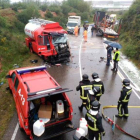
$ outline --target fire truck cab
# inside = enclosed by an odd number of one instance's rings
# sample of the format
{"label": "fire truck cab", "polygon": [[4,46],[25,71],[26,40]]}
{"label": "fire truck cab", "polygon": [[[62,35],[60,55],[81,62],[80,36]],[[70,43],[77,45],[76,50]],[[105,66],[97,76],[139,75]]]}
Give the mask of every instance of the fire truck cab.
{"label": "fire truck cab", "polygon": [[60,26],[58,22],[48,21],[50,20],[38,19],[31,19],[30,18],[29,23],[27,23],[24,30],[26,35],[29,37],[25,38],[26,46],[29,48],[30,52],[34,52],[45,60],[53,63],[63,61],[69,61],[70,53],[68,40],[67,35],[67,31],[66,31]]}
{"label": "fire truck cab", "polygon": [[[72,105],[68,97],[65,92],[69,92],[72,90],[66,89],[68,88],[62,89],[61,87],[46,70],[46,66],[37,66],[39,67],[19,68],[14,70],[10,70],[8,75],[6,76],[8,79],[9,88],[12,92],[16,107],[18,118],[20,129],[23,129],[28,136],[29,136],[31,140],[45,140],[62,134],[70,131],[75,130],[75,129],[72,124],[72,116],[73,112]],[[41,135],[37,135],[35,132],[40,130],[40,128],[35,128],[34,125],[37,121],[43,122],[44,123],[43,127],[44,129]]]}

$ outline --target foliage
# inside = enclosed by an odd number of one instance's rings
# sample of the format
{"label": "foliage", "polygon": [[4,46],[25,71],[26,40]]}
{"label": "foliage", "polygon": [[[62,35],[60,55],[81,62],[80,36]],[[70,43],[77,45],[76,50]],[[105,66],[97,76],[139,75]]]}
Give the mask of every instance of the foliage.
{"label": "foliage", "polygon": [[0,16],[0,27],[6,27],[6,19]]}
{"label": "foliage", "polygon": [[129,57],[134,60],[136,60],[140,62],[140,54],[139,56],[140,44],[139,46],[140,42],[140,24],[139,26],[140,20],[140,1],[138,0],[134,1],[134,2],[130,8],[128,12],[126,12],[123,16],[123,20],[121,32],[120,41],[122,43],[123,47],[123,52]]}
{"label": "foliage", "polygon": [[44,13],[47,9],[47,5],[42,5],[39,7]]}
{"label": "foliage", "polygon": [[45,15],[46,18],[52,18],[53,16],[51,12],[49,10]]}
{"label": "foliage", "polygon": [[22,12],[18,14],[18,20],[25,24],[27,23],[30,18],[31,20],[31,17],[36,17],[37,19],[40,15],[38,11],[38,8],[37,7],[33,5],[29,5],[27,9]]}

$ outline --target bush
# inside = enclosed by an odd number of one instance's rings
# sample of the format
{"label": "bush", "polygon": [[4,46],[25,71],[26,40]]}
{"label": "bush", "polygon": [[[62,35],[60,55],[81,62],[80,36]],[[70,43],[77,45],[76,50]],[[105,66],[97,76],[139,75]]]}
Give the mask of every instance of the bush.
{"label": "bush", "polygon": [[52,18],[53,16],[51,12],[49,10],[45,15],[46,18]]}
{"label": "bush", "polygon": [[47,5],[41,5],[40,8],[44,13],[47,9]]}
{"label": "bush", "polygon": [[25,24],[27,23],[30,18],[31,20],[31,17],[36,17],[37,19],[40,15],[37,8],[34,6],[30,6],[26,9],[28,10],[25,10],[17,15],[19,21],[20,21]]}
{"label": "bush", "polygon": [[24,30],[25,25],[21,22],[17,20],[17,21],[14,22],[15,26],[18,30],[19,32],[23,32]]}
{"label": "bush", "polygon": [[7,26],[7,22],[5,18],[0,16],[0,27],[6,27]]}

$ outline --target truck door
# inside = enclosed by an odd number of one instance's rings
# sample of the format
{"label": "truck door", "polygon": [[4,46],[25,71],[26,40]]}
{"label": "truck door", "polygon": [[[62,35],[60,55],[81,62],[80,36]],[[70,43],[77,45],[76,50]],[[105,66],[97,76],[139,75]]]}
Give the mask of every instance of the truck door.
{"label": "truck door", "polygon": [[[49,40],[48,35],[39,35],[38,38],[38,44],[42,46],[46,46],[48,51],[49,50],[51,49],[50,45],[50,41]],[[43,49],[42,48],[42,50],[43,50]]]}
{"label": "truck door", "polygon": [[14,72],[13,72],[10,79],[10,88],[12,91],[14,98],[16,97],[14,86],[16,77],[16,73]]}

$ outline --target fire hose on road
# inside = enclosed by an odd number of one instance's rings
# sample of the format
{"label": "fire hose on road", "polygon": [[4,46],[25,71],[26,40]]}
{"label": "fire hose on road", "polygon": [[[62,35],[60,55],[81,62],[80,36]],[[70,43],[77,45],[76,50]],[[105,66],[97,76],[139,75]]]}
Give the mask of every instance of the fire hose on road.
{"label": "fire hose on road", "polygon": [[[128,133],[124,130],[118,125],[115,123],[115,117],[114,115],[114,120],[112,120],[104,114],[104,109],[111,108],[117,108],[117,106],[113,105],[109,105],[111,106],[103,106],[102,111],[102,115],[105,120],[112,125],[112,129],[114,132],[115,127],[119,129],[120,131],[129,136],[138,140],[140,140],[140,138],[138,138]],[[140,106],[128,106],[128,108],[140,108]]]}

